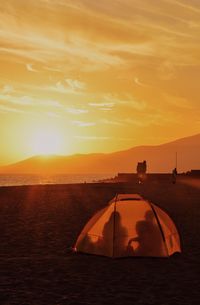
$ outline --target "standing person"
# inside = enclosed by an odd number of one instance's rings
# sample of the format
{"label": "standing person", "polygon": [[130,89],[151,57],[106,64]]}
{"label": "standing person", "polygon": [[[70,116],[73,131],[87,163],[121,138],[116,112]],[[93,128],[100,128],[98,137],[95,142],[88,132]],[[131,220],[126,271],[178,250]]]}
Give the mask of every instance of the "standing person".
{"label": "standing person", "polygon": [[175,184],[176,183],[177,173],[178,175],[177,170],[175,167],[172,172],[172,183]]}

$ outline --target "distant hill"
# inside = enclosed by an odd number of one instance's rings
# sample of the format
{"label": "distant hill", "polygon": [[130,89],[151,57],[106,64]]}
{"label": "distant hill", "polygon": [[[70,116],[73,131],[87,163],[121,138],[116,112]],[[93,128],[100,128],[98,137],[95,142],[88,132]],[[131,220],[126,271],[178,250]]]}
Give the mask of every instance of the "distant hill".
{"label": "distant hill", "polygon": [[19,174],[26,173],[66,174],[70,174],[74,173],[78,174],[97,173],[135,172],[137,163],[139,161],[147,160],[148,172],[170,172],[175,165],[175,157],[176,151],[178,156],[178,171],[184,172],[193,169],[200,169],[200,134],[184,138],[168,143],[156,146],[138,146],[127,150],[106,154],[99,153],[93,154],[79,154],[68,156],[51,156],[47,157],[41,156],[36,156],[8,166],[0,167],[0,173],[15,173]]}

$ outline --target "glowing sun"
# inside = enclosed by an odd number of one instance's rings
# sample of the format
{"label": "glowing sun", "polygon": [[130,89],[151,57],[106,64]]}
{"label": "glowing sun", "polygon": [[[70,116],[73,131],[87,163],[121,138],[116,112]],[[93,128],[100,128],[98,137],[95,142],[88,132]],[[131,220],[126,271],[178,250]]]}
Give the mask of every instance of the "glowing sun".
{"label": "glowing sun", "polygon": [[62,138],[60,134],[58,132],[50,130],[42,130],[42,131],[35,133],[31,141],[32,150],[34,154],[45,155],[57,154],[61,153],[62,143]]}

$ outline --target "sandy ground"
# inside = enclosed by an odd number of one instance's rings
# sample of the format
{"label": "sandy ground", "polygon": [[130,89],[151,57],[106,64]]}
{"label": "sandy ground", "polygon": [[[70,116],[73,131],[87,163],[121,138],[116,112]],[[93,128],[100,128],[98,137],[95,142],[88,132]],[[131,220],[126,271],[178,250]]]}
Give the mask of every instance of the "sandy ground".
{"label": "sandy ground", "polygon": [[[200,256],[200,189],[193,184],[178,183],[174,185],[168,182],[149,182],[144,185],[106,184],[59,185],[14,187],[0,187],[0,297],[2,305],[14,304],[19,305],[53,305],[64,304],[68,305],[95,304],[154,304],[158,305],[183,304],[188,305],[199,304],[200,296],[200,278],[199,274]],[[181,255],[165,259],[137,258],[113,259],[95,256],[70,253],[67,249],[74,244],[80,231],[89,218],[115,195],[119,193],[139,193],[167,211],[175,222],[180,233],[183,251]]]}

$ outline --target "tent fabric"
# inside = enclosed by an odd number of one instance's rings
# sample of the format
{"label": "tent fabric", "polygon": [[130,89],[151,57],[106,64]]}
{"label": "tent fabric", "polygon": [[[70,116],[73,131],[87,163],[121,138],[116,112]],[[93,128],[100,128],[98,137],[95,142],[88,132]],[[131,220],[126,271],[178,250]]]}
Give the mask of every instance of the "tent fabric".
{"label": "tent fabric", "polygon": [[88,222],[80,234],[74,247],[75,251],[111,257],[141,256],[158,257],[167,257],[176,252],[181,252],[180,240],[178,232],[175,225],[169,216],[165,212],[155,205],[144,199],[139,194],[119,194],[114,197],[105,208],[96,213]]}

